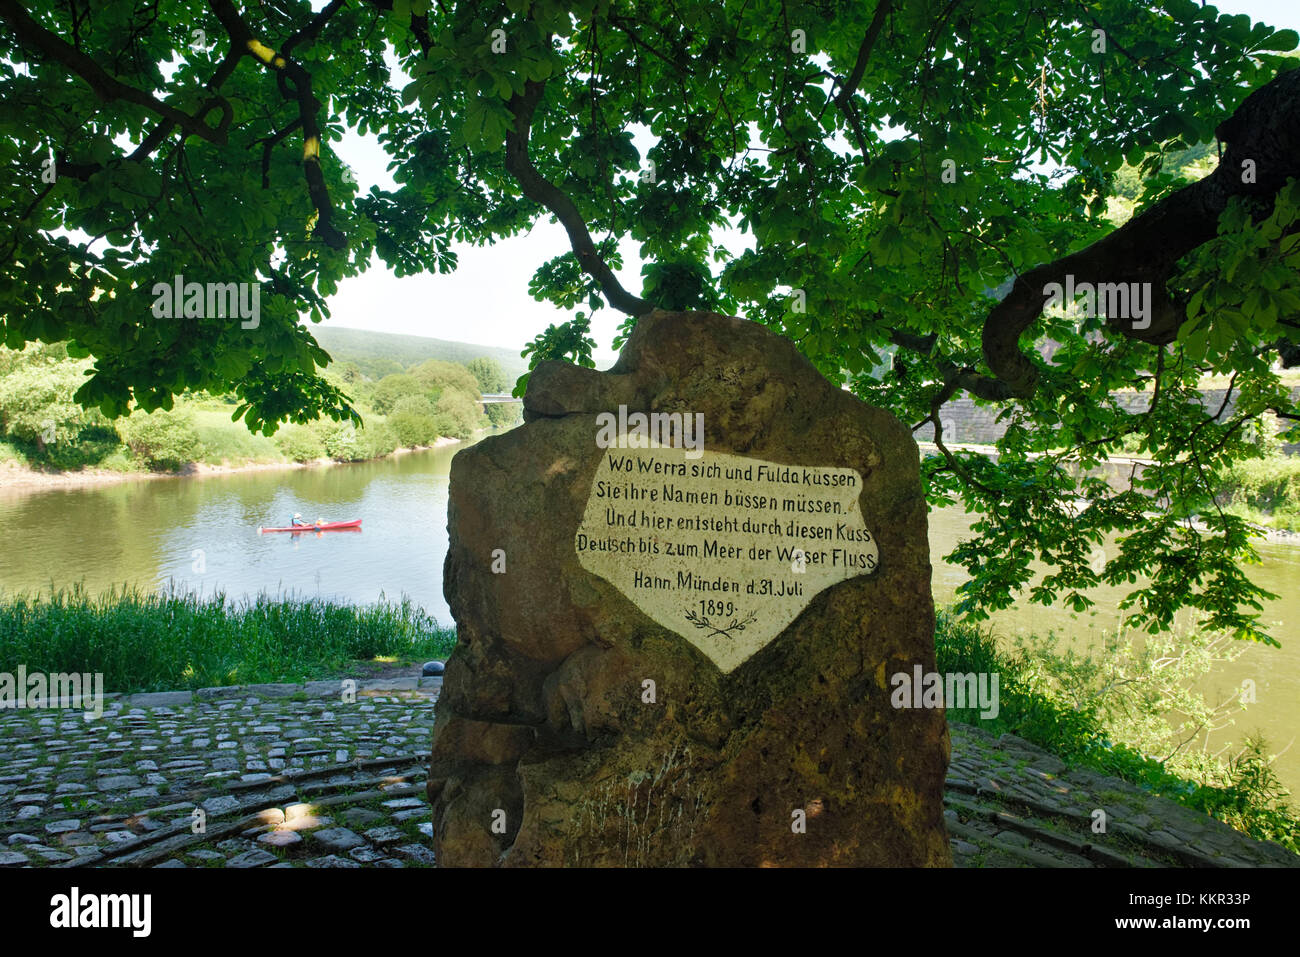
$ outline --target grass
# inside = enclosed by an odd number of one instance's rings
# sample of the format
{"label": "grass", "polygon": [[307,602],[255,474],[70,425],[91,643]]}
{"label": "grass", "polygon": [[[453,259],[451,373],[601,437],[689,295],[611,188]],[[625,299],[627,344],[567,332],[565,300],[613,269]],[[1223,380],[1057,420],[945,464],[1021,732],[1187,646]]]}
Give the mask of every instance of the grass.
{"label": "grass", "polygon": [[21,664],[30,672],[103,673],[105,691],[129,693],[252,683],[299,682],[340,677],[359,663],[390,655],[401,659],[445,656],[455,644],[454,630],[441,628],[424,611],[406,600],[358,607],[326,601],[260,597],[244,602],[229,601],[221,594],[206,598],[123,589],[95,597],[78,587],[41,596],[0,596],[0,672],[14,673]]}
{"label": "grass", "polygon": [[1076,709],[1038,676],[1038,672],[1022,656],[1000,650],[991,632],[955,620],[950,614],[940,612],[935,634],[939,673],[999,673],[999,711],[997,719],[980,719],[978,708],[948,710],[948,719],[976,726],[995,734],[1009,732],[1041,747],[1073,766],[1086,767],[1124,780],[1186,806],[1204,812],[1257,839],[1274,841],[1300,854],[1300,814],[1285,801],[1289,794],[1279,783],[1258,741],[1252,741],[1244,752],[1224,768],[1225,785],[1217,786],[1197,782],[1172,772],[1162,764],[1121,741],[1113,740],[1114,734],[1091,709]]}
{"label": "grass", "polygon": [[195,427],[203,447],[202,461],[210,465],[280,462],[285,461],[285,457],[272,439],[251,433],[242,422],[232,422],[228,411],[202,409],[194,411]]}

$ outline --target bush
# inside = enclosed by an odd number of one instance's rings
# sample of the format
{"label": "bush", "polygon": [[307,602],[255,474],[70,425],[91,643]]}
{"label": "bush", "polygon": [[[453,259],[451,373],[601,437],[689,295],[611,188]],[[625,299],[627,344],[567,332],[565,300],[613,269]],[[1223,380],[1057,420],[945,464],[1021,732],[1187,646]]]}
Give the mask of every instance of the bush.
{"label": "bush", "polygon": [[179,410],[173,412],[159,411],[148,414],[135,413],[118,424],[118,432],[137,458],[153,470],[175,470],[200,458],[204,450],[195,425],[193,413]]}
{"label": "bush", "polygon": [[376,384],[371,401],[371,407],[380,414],[386,415],[392,411],[398,401],[404,397],[422,395],[427,389],[415,376],[406,374],[387,375]]}
{"label": "bush", "polygon": [[[1268,765],[1261,741],[1249,740],[1240,756],[1226,760],[1201,749],[1183,747],[1204,731],[1194,725],[1216,726],[1238,704],[1233,698],[1225,705],[1210,705],[1192,688],[1216,660],[1227,660],[1240,652],[1227,637],[1194,631],[1184,636],[1144,636],[1140,645],[1129,636],[1113,635],[1097,654],[1056,653],[1054,634],[1020,640],[1015,651],[1001,647],[992,634],[942,611],[937,614],[935,641],[939,673],[997,673],[1000,677],[998,717],[982,720],[978,708],[948,709],[948,720],[974,724],[996,735],[1005,730],[1047,749],[1071,766],[1091,767],[1208,814],[1258,839],[1272,840],[1300,853],[1300,819]],[[1168,755],[1163,761],[1150,756],[1154,753]]]}
{"label": "bush", "polygon": [[1300,461],[1290,458],[1272,457],[1236,462],[1222,477],[1217,498],[1220,504],[1245,512],[1247,518],[1268,520],[1270,524],[1300,531]]}
{"label": "bush", "polygon": [[388,418],[388,424],[395,433],[399,445],[406,447],[433,444],[439,436],[438,425],[435,416],[434,405],[422,396],[409,396],[399,401]]}
{"label": "bush", "polygon": [[480,395],[479,381],[466,367],[458,364],[434,359],[430,359],[412,368],[409,373],[422,385],[422,391],[427,394],[444,393],[450,390],[457,390],[475,399]]}
{"label": "bush", "polygon": [[475,400],[459,390],[448,390],[440,396],[435,407],[435,419],[439,434],[462,439],[470,437],[474,431],[483,426],[486,419]]}
{"label": "bush", "polygon": [[90,363],[70,360],[51,361],[43,356],[28,357],[23,353],[26,364],[19,364],[0,380],[0,427],[14,438],[33,444],[43,453],[49,445],[74,443],[85,427],[105,422],[98,410],[86,410],[73,401],[72,395],[85,383],[84,373]]}
{"label": "bush", "polygon": [[494,428],[510,428],[522,422],[522,404],[514,402],[488,403],[483,406],[489,421]]}
{"label": "bush", "polygon": [[352,422],[335,422],[331,420],[322,420],[314,424],[326,453],[331,458],[341,461],[358,461],[367,457],[365,445],[358,430]]}
{"label": "bush", "polygon": [[309,462],[325,457],[327,453],[321,435],[310,427],[289,424],[283,427],[276,433],[273,440],[284,456],[293,462]]}
{"label": "bush", "polygon": [[408,413],[395,413],[387,419],[389,425],[395,434],[398,444],[403,447],[425,446],[432,445],[439,437],[438,421],[433,416],[424,416]]}
{"label": "bush", "polygon": [[435,412],[434,403],[424,396],[417,395],[403,397],[395,404],[392,410],[392,414],[410,414],[419,416],[432,417]]}
{"label": "bush", "polygon": [[509,384],[509,380],[500,363],[493,359],[485,357],[481,357],[470,360],[466,365],[467,370],[471,373],[478,382],[479,392],[482,394],[506,392]]}
{"label": "bush", "polygon": [[401,444],[397,434],[390,424],[386,422],[373,422],[360,430],[360,435],[363,449],[367,458],[374,458],[390,454]]}

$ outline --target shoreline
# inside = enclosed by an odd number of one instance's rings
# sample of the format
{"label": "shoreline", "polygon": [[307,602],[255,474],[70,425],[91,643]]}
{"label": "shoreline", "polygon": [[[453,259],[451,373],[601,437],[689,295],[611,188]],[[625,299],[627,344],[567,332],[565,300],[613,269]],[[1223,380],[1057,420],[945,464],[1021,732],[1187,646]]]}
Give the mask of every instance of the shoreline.
{"label": "shoreline", "polygon": [[[0,466],[0,496],[10,491],[27,493],[43,490],[105,487],[126,482],[168,479],[198,479],[244,473],[351,465],[453,446],[469,440],[441,437],[431,445],[398,448],[382,456],[352,462],[323,458],[307,462],[280,462],[212,465],[205,463],[192,463],[178,472],[121,472],[99,469],[57,472],[45,472],[10,463]],[[1300,547],[1300,533],[1256,525],[1254,538],[1269,544]],[[470,438],[476,438],[495,430],[487,428],[476,430]],[[930,443],[922,442],[917,444],[933,447]],[[1129,462],[1117,459],[1112,461]]]}
{"label": "shoreline", "polygon": [[[127,482],[173,479],[197,479],[253,472],[330,467],[380,461],[387,458],[450,447],[469,440],[441,436],[433,445],[398,448],[382,456],[351,462],[322,458],[307,462],[251,462],[240,465],[193,463],[176,472],[120,472],[95,468],[73,471],[47,472],[11,463],[0,467],[0,493],[15,491],[29,492],[50,489],[72,489],[110,486]],[[475,431],[471,438],[480,436],[491,429]]]}

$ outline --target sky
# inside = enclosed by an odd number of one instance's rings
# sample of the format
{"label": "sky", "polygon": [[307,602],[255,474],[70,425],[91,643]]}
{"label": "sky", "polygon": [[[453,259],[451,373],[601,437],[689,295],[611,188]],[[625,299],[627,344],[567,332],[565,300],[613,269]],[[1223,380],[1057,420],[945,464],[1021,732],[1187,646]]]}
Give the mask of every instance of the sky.
{"label": "sky", "polygon": [[[323,324],[521,349],[549,325],[573,318],[572,313],[533,299],[528,292],[528,282],[538,265],[570,249],[566,234],[560,225],[542,216],[530,232],[482,248],[462,243],[453,246],[460,260],[456,271],[447,275],[420,275],[397,278],[378,261],[365,274],[343,281],[330,301],[331,315]],[[350,133],[334,146],[335,154],[352,168],[363,193],[372,185],[394,190],[397,186],[387,169],[388,159],[375,137]],[[1276,27],[1300,30],[1300,3],[1295,0],[1216,0],[1214,4],[1222,13],[1245,14]],[[592,314],[592,336],[596,341],[595,360],[604,369],[615,360],[610,345],[624,316],[607,307]],[[625,241],[620,245],[625,267],[616,274],[625,288],[634,293],[641,291],[641,262],[636,241]],[[728,248],[735,249],[737,237],[720,238]],[[636,143],[643,156],[649,143],[643,140]]]}

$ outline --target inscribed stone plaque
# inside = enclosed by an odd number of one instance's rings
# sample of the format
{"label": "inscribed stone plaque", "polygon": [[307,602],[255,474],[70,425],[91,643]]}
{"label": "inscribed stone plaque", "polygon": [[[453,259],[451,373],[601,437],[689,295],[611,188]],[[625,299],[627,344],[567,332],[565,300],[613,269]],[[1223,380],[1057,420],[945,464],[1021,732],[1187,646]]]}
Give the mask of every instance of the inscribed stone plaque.
{"label": "inscribed stone plaque", "polygon": [[792,466],[705,450],[692,459],[679,448],[609,448],[598,466],[575,543],[581,566],[612,583],[651,619],[685,638],[727,674],[782,632],[820,591],[838,582],[874,571],[878,562],[877,542],[865,527],[858,503],[863,478],[851,468]]}
{"label": "inscribed stone plaque", "polygon": [[437,706],[427,786],[439,866],[947,866],[952,856],[943,816],[948,747],[944,708],[893,706],[890,675],[936,671],[930,561],[919,452],[908,425],[830,382],[789,342],[756,323],[714,314],[655,312],[639,317],[615,366],[605,372],[556,361],[539,362],[527,382],[524,425],[462,449],[451,462],[444,586],[458,632]]}

